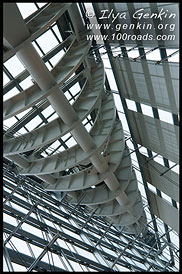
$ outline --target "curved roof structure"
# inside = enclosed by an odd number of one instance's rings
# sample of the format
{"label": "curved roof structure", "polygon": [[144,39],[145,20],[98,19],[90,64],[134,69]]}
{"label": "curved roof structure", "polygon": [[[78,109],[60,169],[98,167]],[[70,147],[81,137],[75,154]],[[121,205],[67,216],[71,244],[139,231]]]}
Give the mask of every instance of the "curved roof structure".
{"label": "curved roof structure", "polygon": [[[179,64],[174,58],[179,53],[178,26],[178,4],[141,3],[38,3],[3,3],[4,24],[3,29],[3,74],[4,78],[3,93],[3,104],[4,202],[4,270],[13,271],[118,271],[179,271],[179,244],[178,240],[179,224]],[[145,19],[149,17],[146,25]]]}

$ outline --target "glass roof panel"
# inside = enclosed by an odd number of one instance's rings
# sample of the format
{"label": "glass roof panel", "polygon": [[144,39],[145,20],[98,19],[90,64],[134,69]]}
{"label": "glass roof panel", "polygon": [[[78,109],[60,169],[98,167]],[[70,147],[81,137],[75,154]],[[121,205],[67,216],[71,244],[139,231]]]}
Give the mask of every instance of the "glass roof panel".
{"label": "glass roof panel", "polygon": [[17,119],[15,117],[11,117],[13,118],[10,118],[6,120],[3,122],[6,127],[9,128],[17,122]]}
{"label": "glass roof panel", "polygon": [[141,103],[140,106],[141,104],[142,113],[148,116],[153,117],[154,117],[153,114],[152,107]]}
{"label": "glass roof panel", "polygon": [[73,137],[70,138],[70,139],[66,141],[66,145],[69,147],[71,147],[77,144],[77,143]]}
{"label": "glass roof panel", "polygon": [[60,142],[58,140],[56,141],[52,144],[51,145],[50,147],[53,149],[56,149],[60,144]]}
{"label": "glass roof panel", "polygon": [[39,7],[40,8],[46,5],[47,3],[48,2],[42,3],[37,3],[39,2],[36,3]]}
{"label": "glass roof panel", "polygon": [[13,263],[12,264],[13,268],[16,273],[16,271],[19,272],[26,272],[27,270],[27,268],[26,267],[19,264]]}
{"label": "glass roof panel", "polygon": [[49,122],[57,118],[58,117],[57,113],[54,113],[52,116],[47,119],[48,121]]}
{"label": "glass roof panel", "polygon": [[92,127],[90,123],[86,122],[88,123],[85,125],[86,130],[89,132],[90,131]]}
{"label": "glass roof panel", "polygon": [[134,49],[130,51],[127,52],[129,53],[127,53],[129,58],[137,58],[139,56],[139,52],[137,48]]}
{"label": "glass roof panel", "polygon": [[[179,51],[178,51],[175,49],[166,49],[166,51],[168,58],[169,62],[179,62]],[[170,56],[171,55],[173,56]]]}
{"label": "glass roof panel", "polygon": [[41,58],[43,55],[43,54],[41,50],[39,48],[35,42],[34,40],[32,43],[32,44],[40,56]]}
{"label": "glass roof panel", "polygon": [[113,94],[116,107],[118,110],[123,111],[123,107],[121,102],[119,94],[114,94],[116,93]]}
{"label": "glass roof panel", "polygon": [[42,113],[44,116],[46,118],[54,112],[54,110],[50,104],[49,106],[42,111]]}
{"label": "glass roof panel", "polygon": [[28,108],[28,109],[16,115],[18,119],[20,119],[28,113],[32,108]]}
{"label": "glass roof panel", "polygon": [[161,60],[160,50],[159,49],[155,49],[155,50],[150,52],[150,53],[147,54],[147,51],[148,53],[151,49],[152,51],[152,48],[145,48],[146,58],[148,60],[158,61]]}
{"label": "glass roof panel", "polygon": [[26,131],[25,128],[21,128],[21,129],[17,131],[18,132],[16,133],[23,134],[27,133],[27,129]]}
{"label": "glass roof panel", "polygon": [[34,129],[40,122],[42,122],[41,118],[38,116],[36,116],[36,117],[31,120],[31,121],[26,124],[26,128],[30,131]]}
{"label": "glass roof panel", "polygon": [[29,76],[21,82],[20,85],[24,90],[28,88],[33,85],[32,78],[33,77]]}
{"label": "glass roof panel", "polygon": [[128,109],[132,110],[137,112],[135,101],[129,100],[131,99],[126,99],[126,101]]}
{"label": "glass roof panel", "polygon": [[73,96],[77,94],[80,90],[80,86],[79,83],[74,84],[69,90],[71,91],[71,92]]}
{"label": "glass roof panel", "polygon": [[47,62],[45,63],[49,71],[53,70],[52,69],[52,67],[49,62]]}
{"label": "glass roof panel", "polygon": [[60,32],[57,26],[58,25],[54,25],[52,28],[56,34],[60,41],[61,43],[63,40],[61,36]]}
{"label": "glass roof panel", "polygon": [[59,62],[61,58],[65,53],[63,50],[59,52],[50,59],[51,64],[54,66],[58,63],[58,60]]}
{"label": "glass roof panel", "polygon": [[170,112],[159,109],[158,110],[158,111],[160,119],[161,120],[168,123],[173,124],[172,114]]}
{"label": "glass roof panel", "polygon": [[3,96],[3,101],[5,101],[13,97],[14,96],[19,93],[19,91],[15,86],[14,88],[9,91],[9,92],[4,95]]}
{"label": "glass roof panel", "polygon": [[67,99],[70,100],[72,97],[69,91],[67,91],[64,93]]}
{"label": "glass roof panel", "polygon": [[38,38],[36,40],[46,55],[46,53],[47,53],[57,45],[59,44],[55,36],[52,32],[53,31],[49,30],[47,31]]}
{"label": "glass roof panel", "polygon": [[23,18],[24,19],[26,18],[37,10],[38,10],[38,9],[34,3],[17,3],[17,5],[20,11]]}
{"label": "glass roof panel", "polygon": [[13,77],[15,77],[23,71],[25,70],[24,66],[23,65],[20,60],[19,60],[17,56],[14,55],[14,56],[9,59],[4,63],[5,67],[9,70]]}
{"label": "glass roof panel", "polygon": [[64,141],[66,141],[69,137],[70,139],[71,134],[69,133],[68,133],[66,134],[62,137],[63,142]]}
{"label": "glass roof panel", "polygon": [[3,86],[7,84],[10,80],[8,76],[7,77],[6,73],[3,72]]}

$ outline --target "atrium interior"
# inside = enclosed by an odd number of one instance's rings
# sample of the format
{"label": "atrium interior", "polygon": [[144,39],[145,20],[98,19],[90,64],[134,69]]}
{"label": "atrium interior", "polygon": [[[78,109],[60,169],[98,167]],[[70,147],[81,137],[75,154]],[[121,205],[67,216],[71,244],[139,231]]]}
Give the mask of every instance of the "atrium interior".
{"label": "atrium interior", "polygon": [[3,271],[12,272],[103,272],[179,272],[179,5],[174,3],[3,3]]}

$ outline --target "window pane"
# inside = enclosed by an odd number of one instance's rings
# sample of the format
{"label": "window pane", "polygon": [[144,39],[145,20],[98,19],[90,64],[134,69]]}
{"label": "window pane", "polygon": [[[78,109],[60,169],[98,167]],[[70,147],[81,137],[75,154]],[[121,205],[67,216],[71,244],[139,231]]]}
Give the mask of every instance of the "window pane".
{"label": "window pane", "polygon": [[147,115],[148,116],[153,117],[152,107],[141,103],[141,105],[140,103],[143,114]]}
{"label": "window pane", "polygon": [[159,116],[160,120],[161,120],[168,123],[173,124],[172,114],[169,112],[162,110],[158,109]]}
{"label": "window pane", "polygon": [[63,41],[61,36],[60,33],[59,29],[58,28],[56,24],[53,28],[53,29],[58,37],[60,41]]}
{"label": "window pane", "polygon": [[30,131],[34,129],[36,126],[42,122],[42,119],[38,116],[35,117],[35,118],[30,121],[30,122],[26,124],[26,128]]}
{"label": "window pane", "polygon": [[126,104],[127,102],[128,109],[135,111],[137,111],[135,102],[129,99],[126,99]]}
{"label": "window pane", "polygon": [[29,76],[21,82],[20,85],[24,90],[28,88],[33,85],[33,83],[31,79],[32,79],[31,76]]}
{"label": "window pane", "polygon": [[5,126],[5,127],[10,128],[13,124],[17,122],[17,119],[15,117],[11,117],[13,118],[10,118],[6,120],[3,122]]}
{"label": "window pane", "polygon": [[35,42],[32,42],[33,45],[37,52],[40,56],[41,58],[43,55],[43,54]]}
{"label": "window pane", "polygon": [[3,86],[7,84],[10,80],[8,76],[3,72]]}
{"label": "window pane", "polygon": [[18,56],[13,56],[4,63],[5,67],[9,70],[13,77],[15,77],[23,71],[25,70],[25,69],[23,65],[17,57]]}
{"label": "window pane", "polygon": [[11,98],[20,92],[19,91],[15,86],[13,89],[12,89],[7,93],[3,96],[3,101],[5,101]]}
{"label": "window pane", "polygon": [[31,255],[27,245],[26,242],[18,238],[14,237],[13,238],[12,236],[11,241],[14,245],[18,251],[19,252],[25,254],[29,256]]}
{"label": "window pane", "polygon": [[17,3],[17,5],[23,18],[24,19],[33,13],[37,10],[37,8],[34,3]]}
{"label": "window pane", "polygon": [[45,109],[42,111],[42,113],[44,116],[46,118],[54,112],[54,110],[51,105],[49,106]]}
{"label": "window pane", "polygon": [[14,263],[12,263],[12,265],[15,273],[16,272],[27,272],[27,268],[21,265]]}
{"label": "window pane", "polygon": [[39,7],[40,8],[46,5],[48,3],[37,3],[37,4]]}
{"label": "window pane", "polygon": [[59,44],[53,33],[52,34],[51,30],[48,30],[47,32],[42,35],[38,38],[37,37],[37,42],[38,42],[40,46],[43,50],[45,54],[47,53],[57,45]]}

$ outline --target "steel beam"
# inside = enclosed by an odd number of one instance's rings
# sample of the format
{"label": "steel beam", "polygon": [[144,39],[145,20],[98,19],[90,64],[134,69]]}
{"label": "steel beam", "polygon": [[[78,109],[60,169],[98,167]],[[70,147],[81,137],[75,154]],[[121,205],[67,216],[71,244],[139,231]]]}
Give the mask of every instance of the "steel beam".
{"label": "steel beam", "polygon": [[[16,263],[16,264],[24,266],[24,264],[22,262],[22,260],[25,261],[28,264],[26,265],[31,265],[33,263],[34,259],[34,258],[22,253],[21,252],[17,253],[13,250],[9,248],[8,247],[8,251],[10,258],[11,262]],[[39,261],[37,265],[35,270],[39,272],[49,271],[50,265],[48,263],[41,261]],[[54,267],[55,272],[66,272],[66,270],[62,268],[55,266]],[[23,260],[19,259],[22,258],[22,259]]]}
{"label": "steel beam", "polygon": [[[112,241],[116,241],[116,238],[111,239],[113,238],[112,237],[110,233],[111,233],[112,229],[110,227],[109,232],[110,232],[107,236],[108,239]],[[50,220],[51,220],[51,215],[50,217],[46,215],[42,211],[41,216],[43,213],[43,217],[44,216]],[[86,232],[87,237],[89,237],[93,238],[93,236],[92,236],[87,233]],[[50,227],[51,231],[53,229],[53,233],[57,233],[55,232],[57,231]],[[127,238],[131,240],[129,236],[127,237],[126,236],[127,235],[123,235],[123,237],[126,237],[127,240]],[[100,244],[103,245],[105,245],[104,241],[102,240]],[[68,228],[68,223],[65,223],[65,228]],[[92,227],[89,225],[88,229],[91,230],[92,230]],[[78,240],[74,239],[72,240],[76,243]],[[150,255],[148,254],[149,257],[152,258],[152,252]],[[135,246],[139,245],[137,244],[139,243],[135,242]],[[15,199],[16,202],[16,198],[18,199],[17,197],[15,198],[13,196],[13,200]],[[76,233],[77,229],[75,226],[75,231]],[[62,221],[60,219],[59,222],[61,221],[62,225],[63,225]],[[94,221],[93,217],[92,219],[92,223]],[[108,247],[108,243],[107,242],[106,247]],[[140,252],[140,249],[138,249],[136,250]],[[77,222],[79,221],[75,219],[76,223]],[[145,250],[141,249],[142,252],[145,252],[143,251]],[[123,243],[123,246],[125,246],[125,243]],[[50,206],[50,204],[46,204],[49,206]],[[146,248],[148,247],[145,244]],[[47,196],[50,196],[48,195],[44,194]],[[110,248],[112,249],[112,245]],[[7,184],[9,185],[8,181]],[[100,223],[97,224],[101,225]],[[98,232],[94,232],[97,233],[98,235]],[[51,196],[50,199],[52,199]],[[39,202],[42,203],[42,201]],[[54,208],[51,209],[54,210]],[[56,221],[57,220],[53,221],[56,222]],[[94,241],[97,242],[97,240]],[[34,221],[35,223],[35,218]],[[71,225],[70,228],[71,230]],[[147,256],[147,251],[146,254]],[[26,206],[25,208],[27,208]],[[82,243],[81,245],[83,245]],[[27,186],[28,188],[28,185]],[[73,216],[72,217],[73,219]],[[39,225],[40,227],[40,224]],[[20,230],[19,231],[20,233]],[[66,238],[66,235],[65,236]],[[134,246],[133,247],[134,249]],[[129,257],[129,254],[128,255]],[[137,258],[136,259],[137,261]]]}
{"label": "steel beam", "polygon": [[50,248],[51,248],[54,243],[59,237],[59,231],[52,239],[44,248],[44,249],[41,253],[37,258],[31,265],[27,270],[27,272],[31,272],[36,266],[41,259],[42,259],[49,249]]}

